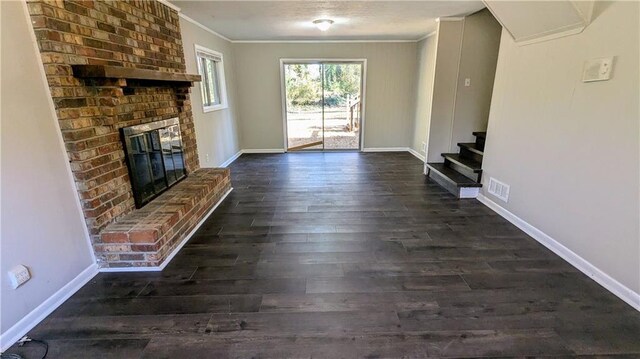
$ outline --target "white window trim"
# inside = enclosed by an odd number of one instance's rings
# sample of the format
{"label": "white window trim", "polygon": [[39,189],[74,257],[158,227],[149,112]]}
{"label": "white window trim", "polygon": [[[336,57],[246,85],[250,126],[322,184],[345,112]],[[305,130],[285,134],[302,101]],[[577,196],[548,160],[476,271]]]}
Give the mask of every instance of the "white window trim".
{"label": "white window trim", "polygon": [[[203,76],[198,55],[199,52],[203,53],[208,54],[215,57],[219,57],[220,59],[218,71],[220,91],[221,103],[217,105],[211,106],[203,106],[203,112],[206,113],[219,110],[228,109],[227,92],[225,75],[224,66],[224,59],[223,54],[217,51],[195,44],[195,54],[196,66],[199,74]],[[202,102],[202,100],[204,89],[204,83],[200,81],[200,92],[201,90],[200,98]]]}

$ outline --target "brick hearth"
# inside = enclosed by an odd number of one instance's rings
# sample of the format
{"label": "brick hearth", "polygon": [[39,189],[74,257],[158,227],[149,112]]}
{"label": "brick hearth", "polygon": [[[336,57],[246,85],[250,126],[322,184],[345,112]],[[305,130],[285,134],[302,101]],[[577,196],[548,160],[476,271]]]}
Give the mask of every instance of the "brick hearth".
{"label": "brick hearth", "polygon": [[106,227],[101,233],[101,243],[95,245],[110,267],[155,266],[160,265],[162,261],[185,237],[198,223],[201,218],[230,190],[230,178],[228,169],[199,169],[184,180],[161,195],[146,206],[138,210],[132,212]]}
{"label": "brick hearth", "polygon": [[[72,65],[106,65],[170,73],[184,73],[186,69],[177,11],[155,1],[53,1],[37,0],[27,2],[46,74],[83,210],[96,254],[101,266],[122,265],[124,258],[131,258],[131,265],[157,265],[175,243],[165,243],[167,238],[159,238],[164,243],[152,253],[148,251],[135,255],[131,250],[114,252],[114,247],[101,233],[115,223],[122,223],[138,216],[135,206],[119,128],[179,117],[187,176],[196,175],[199,165],[190,98],[190,82],[169,82],[110,78],[88,79],[74,77]],[[206,177],[193,176],[189,183]],[[196,219],[184,218],[189,224]]]}

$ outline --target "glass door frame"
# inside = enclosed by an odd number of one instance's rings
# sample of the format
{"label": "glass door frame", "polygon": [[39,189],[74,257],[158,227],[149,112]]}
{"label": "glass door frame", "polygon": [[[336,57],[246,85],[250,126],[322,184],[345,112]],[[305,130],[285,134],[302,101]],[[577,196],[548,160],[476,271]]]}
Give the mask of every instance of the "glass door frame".
{"label": "glass door frame", "polygon": [[[287,115],[286,94],[285,71],[285,65],[292,64],[361,64],[361,92],[360,90],[361,102],[360,125],[359,132],[359,149],[324,149],[324,140],[323,143],[323,149],[315,150],[308,150],[309,152],[314,151],[357,151],[362,152],[364,149],[364,138],[366,111],[366,88],[367,58],[280,58],[280,65],[281,103],[282,108],[283,130],[284,137],[283,148],[285,153],[288,152],[288,134]],[[324,104],[322,108],[323,113],[322,117],[323,125],[323,141],[324,139]],[[324,83],[324,75],[322,80]]]}

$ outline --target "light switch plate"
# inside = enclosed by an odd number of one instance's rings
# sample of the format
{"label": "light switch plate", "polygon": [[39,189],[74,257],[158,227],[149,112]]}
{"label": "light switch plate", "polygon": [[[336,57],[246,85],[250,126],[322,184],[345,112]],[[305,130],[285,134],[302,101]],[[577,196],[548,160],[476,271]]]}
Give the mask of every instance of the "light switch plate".
{"label": "light switch plate", "polygon": [[583,74],[583,82],[605,81],[610,79],[613,68],[614,57],[603,58],[593,59],[585,61],[584,69]]}
{"label": "light switch plate", "polygon": [[471,84],[471,79],[469,78],[465,78],[465,87],[469,87]]}

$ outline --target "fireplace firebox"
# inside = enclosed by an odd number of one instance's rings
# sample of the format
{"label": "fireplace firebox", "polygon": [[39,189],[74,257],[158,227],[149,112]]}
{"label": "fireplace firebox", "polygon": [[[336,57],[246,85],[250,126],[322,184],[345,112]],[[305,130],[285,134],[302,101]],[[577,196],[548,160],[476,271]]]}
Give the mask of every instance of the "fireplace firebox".
{"label": "fireplace firebox", "polygon": [[122,128],[121,132],[126,154],[127,161],[136,207],[140,208],[178,182],[186,176],[180,127],[178,117],[165,120]]}

